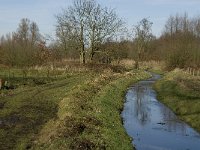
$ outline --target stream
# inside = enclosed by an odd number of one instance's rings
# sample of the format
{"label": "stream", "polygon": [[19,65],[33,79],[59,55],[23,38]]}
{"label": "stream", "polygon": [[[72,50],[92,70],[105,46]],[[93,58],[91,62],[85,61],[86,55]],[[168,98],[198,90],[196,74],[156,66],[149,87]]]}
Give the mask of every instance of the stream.
{"label": "stream", "polygon": [[138,82],[129,88],[126,95],[126,101],[124,105],[124,109],[121,115],[122,115],[124,126],[129,136],[133,138],[133,142],[132,143],[137,150],[200,150],[200,134],[193,129],[188,125],[182,121],[178,119],[176,115],[167,107],[161,103],[156,99],[156,92],[151,88],[156,80],[160,79],[160,76],[152,73],[153,77],[147,80]]}

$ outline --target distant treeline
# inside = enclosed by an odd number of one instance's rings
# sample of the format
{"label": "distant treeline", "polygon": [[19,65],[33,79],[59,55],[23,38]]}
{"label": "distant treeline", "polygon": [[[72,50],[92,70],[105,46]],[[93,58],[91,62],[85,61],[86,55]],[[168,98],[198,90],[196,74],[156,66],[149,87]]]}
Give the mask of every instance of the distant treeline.
{"label": "distant treeline", "polygon": [[163,59],[166,61],[169,68],[173,68],[177,67],[182,68],[190,67],[195,68],[199,68],[200,66],[200,17],[189,18],[186,12],[184,15],[182,15],[170,16],[165,25],[165,28],[163,33],[160,38],[159,38],[155,41],[156,45],[156,49],[161,57]]}
{"label": "distant treeline", "polygon": [[152,60],[159,61],[165,61],[168,69],[179,68],[200,68],[200,17],[191,18],[186,14],[170,16],[166,22],[161,36],[156,38],[152,33],[151,28],[153,23],[146,18],[142,19],[134,28],[128,31],[125,24],[121,18],[119,18],[115,11],[106,7],[103,7],[94,0],[90,0],[86,1],[82,0],[75,0],[73,5],[66,9],[56,16],[57,21],[56,26],[56,38],[46,44],[46,37],[42,36],[36,23],[32,22],[28,19],[22,19],[16,31],[1,37],[0,46],[0,64],[8,66],[25,66],[25,67],[45,64],[49,62],[57,61],[61,61],[64,59],[79,59],[81,63],[110,63],[113,61],[119,61],[123,59],[135,59],[136,64],[141,61],[148,61]]}

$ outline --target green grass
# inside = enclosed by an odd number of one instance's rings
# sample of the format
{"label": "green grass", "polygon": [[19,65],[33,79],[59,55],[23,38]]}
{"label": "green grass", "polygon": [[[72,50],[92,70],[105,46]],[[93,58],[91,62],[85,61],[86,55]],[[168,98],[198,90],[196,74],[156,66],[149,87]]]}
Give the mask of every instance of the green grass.
{"label": "green grass", "polygon": [[96,113],[95,116],[96,118],[100,118],[100,119],[103,123],[103,128],[100,129],[100,134],[101,132],[102,138],[106,141],[108,141],[106,149],[125,150],[132,149],[131,142],[130,144],[131,139],[128,137],[124,131],[121,118],[119,116],[119,112],[120,114],[123,107],[124,100],[123,102],[124,97],[124,93],[129,84],[137,81],[137,79],[135,78],[121,78],[116,81],[105,87],[99,94],[100,96],[95,99],[97,100],[95,100],[97,104],[100,108],[100,112],[105,112],[103,113]]}
{"label": "green grass", "polygon": [[84,74],[72,74],[74,75],[66,74],[64,78],[64,76],[54,79],[54,78],[41,77],[41,78],[34,77],[32,73],[32,76],[24,78],[19,75],[15,77],[9,78],[4,77],[17,88],[14,90],[0,90],[0,107],[1,105],[0,114],[0,118],[1,122],[0,127],[0,149],[24,149],[30,146],[35,138],[35,135],[42,129],[43,125],[51,119],[57,117],[58,106],[58,102],[63,99],[68,91],[70,91],[73,86],[77,84],[81,84],[85,78],[89,78]]}
{"label": "green grass", "polygon": [[125,132],[122,123],[120,115],[121,111],[123,107],[124,93],[126,89],[129,84],[139,80],[148,76],[142,72],[137,72],[133,75],[124,75],[102,74],[96,77],[89,81],[86,81],[85,84],[73,88],[69,95],[62,100],[59,105],[58,118],[47,123],[41,132],[35,145],[33,149],[100,149],[133,149],[131,144],[131,140]]}
{"label": "green grass", "polygon": [[21,70],[15,69],[9,71],[15,73],[15,76],[11,77],[5,76],[8,72],[8,70],[3,70],[0,74],[3,77],[17,88],[13,90],[1,90],[0,105],[0,120],[3,121],[0,125],[0,149],[55,149],[133,149],[131,142],[123,127],[120,114],[123,107],[124,97],[124,93],[129,84],[147,77],[148,75],[142,71],[136,71],[127,74],[123,71],[119,71],[119,68],[111,69],[104,68],[103,70],[94,70],[79,72],[71,72],[67,73],[61,72],[57,75],[47,77],[44,71],[30,71],[26,77],[22,77]]}
{"label": "green grass", "polygon": [[200,132],[200,78],[198,77],[193,77],[187,74],[180,70],[176,70],[167,74],[166,76],[155,84],[155,88],[158,93],[158,99],[160,100],[174,111],[180,118],[181,119],[185,121],[198,131]]}

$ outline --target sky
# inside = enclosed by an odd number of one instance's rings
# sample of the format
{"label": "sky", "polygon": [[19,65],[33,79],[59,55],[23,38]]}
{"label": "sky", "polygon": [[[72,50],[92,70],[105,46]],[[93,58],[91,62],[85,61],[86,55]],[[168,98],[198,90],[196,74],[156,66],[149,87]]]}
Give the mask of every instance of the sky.
{"label": "sky", "polygon": [[[177,13],[182,14],[187,12],[190,17],[200,16],[200,0],[95,0],[103,6],[107,6],[107,7],[115,9],[116,13],[118,14],[120,18],[123,18],[129,28],[133,27],[135,25],[144,18],[150,18],[148,19],[153,22],[152,32],[153,30],[154,35],[159,36],[162,31],[166,21],[170,15],[176,15]],[[0,36],[16,31],[19,23],[22,18],[27,18],[37,23],[39,27],[40,31],[43,35],[47,35],[54,36],[55,34],[55,28],[56,22],[55,15],[61,13],[63,8],[65,9],[72,4],[73,0],[0,0]]]}

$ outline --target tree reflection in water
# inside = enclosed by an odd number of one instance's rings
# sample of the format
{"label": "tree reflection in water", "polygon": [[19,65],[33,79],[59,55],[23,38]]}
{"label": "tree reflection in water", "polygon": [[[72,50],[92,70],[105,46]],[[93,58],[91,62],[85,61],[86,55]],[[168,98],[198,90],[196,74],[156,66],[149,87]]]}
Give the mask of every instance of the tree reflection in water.
{"label": "tree reflection in water", "polygon": [[178,131],[182,134],[180,135],[187,136],[187,129],[186,131],[187,125],[177,118],[177,116],[167,107],[162,105],[160,108],[161,110],[160,112],[163,114],[160,116],[163,116],[162,120],[165,122],[166,126],[166,130],[169,132],[176,132],[178,130],[180,130]]}
{"label": "tree reflection in water", "polygon": [[200,146],[200,134],[194,130],[189,126],[177,118],[175,114],[167,107],[158,101],[156,96],[156,92],[152,88],[153,84],[160,76],[152,74],[153,76],[152,78],[144,81],[141,81],[130,88],[127,93],[126,98],[126,102],[124,106],[124,109],[122,113],[122,117],[124,121],[124,126],[127,132],[134,140],[133,142],[135,147],[139,150],[154,149],[164,149],[181,150],[190,149],[195,150],[199,150]]}
{"label": "tree reflection in water", "polygon": [[136,84],[134,87],[135,90],[134,91],[136,96],[135,96],[134,113],[135,116],[138,120],[141,125],[143,125],[148,124],[146,123],[150,121],[150,112],[149,114],[150,108],[148,106],[148,88],[145,88],[147,87],[140,85],[142,84]]}
{"label": "tree reflection in water", "polygon": [[[151,111],[152,105],[151,105],[153,101],[152,100],[152,96],[154,97],[156,95],[152,95],[153,92],[152,87],[152,83],[151,81],[147,81],[145,82],[140,82],[133,87],[134,95],[135,95],[134,108],[134,114],[136,119],[137,117],[138,122],[143,126],[151,122],[151,116],[152,112]],[[161,113],[162,119],[158,122],[156,123],[161,123],[165,124],[165,130],[169,132],[176,132],[177,128],[182,135],[187,135],[186,128],[186,124],[182,123],[169,108],[161,104],[160,103],[159,112]]]}

